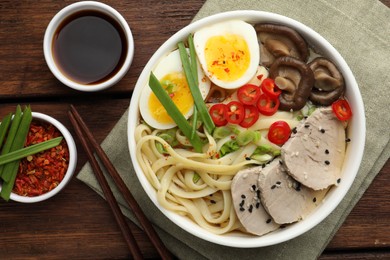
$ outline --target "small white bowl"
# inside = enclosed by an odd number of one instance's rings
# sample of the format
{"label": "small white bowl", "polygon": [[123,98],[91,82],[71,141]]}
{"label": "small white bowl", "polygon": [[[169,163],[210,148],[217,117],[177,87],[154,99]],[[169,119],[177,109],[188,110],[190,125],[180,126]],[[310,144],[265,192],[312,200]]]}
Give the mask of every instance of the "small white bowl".
{"label": "small white bowl", "polygon": [[[120,13],[108,5],[99,2],[91,1],[81,1],[67,6],[58,12],[51,20],[45,32],[43,44],[44,57],[49,68],[56,78],[68,87],[81,91],[90,92],[99,91],[110,87],[117,83],[128,71],[132,62],[134,54],[134,42],[132,33],[126,21]],[[53,56],[52,47],[53,37],[61,23],[71,15],[81,11],[87,11],[85,10],[94,11],[98,11],[103,13],[114,19],[122,27],[127,43],[127,52],[121,68],[113,75],[105,81],[94,84],[82,84],[75,81],[66,76],[57,65]]]}
{"label": "small white bowl", "polygon": [[[207,241],[226,246],[241,248],[263,247],[277,244],[294,238],[310,230],[326,218],[340,203],[350,188],[359,169],[364,150],[366,129],[364,107],[359,88],[350,68],[338,51],[325,39],[319,34],[307,26],[293,19],[273,13],[247,10],[248,11],[234,11],[216,14],[197,21],[180,30],[167,40],[154,54],[144,68],[136,84],[132,97],[129,109],[128,124],[128,144],[133,165],[138,178],[146,193],[158,209],[169,219],[174,223],[191,234]],[[324,200],[312,213],[303,220],[262,236],[254,236],[236,232],[220,235],[214,234],[201,227],[186,217],[164,208],[158,203],[156,192],[147,179],[136,157],[135,129],[140,119],[139,104],[142,90],[147,84],[151,70],[155,67],[157,63],[164,55],[177,48],[177,43],[187,38],[189,34],[194,32],[205,26],[223,21],[237,19],[253,23],[274,23],[288,26],[296,30],[319,52],[333,61],[340,70],[344,77],[346,85],[346,96],[353,112],[353,118],[350,120],[347,135],[352,141],[348,144],[342,172],[341,183],[329,191]]]}
{"label": "small white bowl", "polygon": [[[40,113],[32,112],[33,120],[38,120],[49,123],[56,127],[61,133],[65,140],[68,146],[69,152],[69,162],[67,171],[65,174],[63,179],[57,187],[50,191],[41,195],[33,197],[22,196],[12,192],[10,196],[11,200],[23,203],[33,203],[43,201],[48,199],[52,197],[58,193],[68,184],[72,177],[74,173],[76,167],[77,161],[77,153],[76,146],[74,140],[72,136],[65,126],[57,120],[47,115]],[[0,185],[0,191],[1,189],[1,183]]]}

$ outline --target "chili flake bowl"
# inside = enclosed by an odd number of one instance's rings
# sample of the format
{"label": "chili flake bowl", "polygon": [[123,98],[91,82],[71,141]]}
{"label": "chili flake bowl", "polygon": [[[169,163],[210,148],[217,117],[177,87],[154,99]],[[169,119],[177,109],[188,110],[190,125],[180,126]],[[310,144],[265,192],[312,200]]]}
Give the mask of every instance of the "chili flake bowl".
{"label": "chili flake bowl", "polygon": [[[268,12],[245,10],[247,11],[235,11],[216,14],[197,21],[180,30],[165,42],[155,53],[146,65],[137,82],[131,99],[128,118],[128,145],[134,169],[141,184],[146,193],[158,209],[172,222],[189,233],[199,238],[213,243],[231,247],[248,248],[263,247],[278,244],[298,237],[316,226],[327,218],[340,203],[347,193],[354,181],[359,169],[364,150],[366,125],[363,101],[355,78],[347,63],[336,49],[326,39],[309,27],[293,19],[280,15]],[[236,232],[232,232],[222,235],[214,234],[196,224],[189,218],[168,210],[159,204],[156,191],[152,186],[144,173],[140,164],[137,159],[135,128],[141,117],[139,106],[142,91],[147,85],[150,73],[155,68],[157,63],[166,55],[177,48],[177,43],[187,38],[190,33],[194,33],[201,28],[221,22],[235,19],[245,21],[252,24],[259,23],[273,23],[287,26],[296,30],[303,36],[312,48],[334,62],[344,76],[346,87],[345,97],[349,102],[354,115],[350,121],[346,134],[351,141],[347,146],[345,157],[341,172],[341,182],[336,186],[332,187],[321,204],[305,218],[300,221],[261,236],[257,236]]]}
{"label": "chili flake bowl", "polygon": [[62,135],[68,147],[69,155],[68,167],[65,173],[63,178],[57,186],[53,189],[47,192],[37,196],[23,196],[19,195],[14,192],[11,193],[10,198],[11,200],[23,203],[33,203],[43,201],[48,199],[52,197],[61,191],[68,183],[71,179],[74,173],[76,167],[77,161],[77,152],[75,143],[73,137],[64,125],[54,118],[42,113],[32,112],[33,122],[39,121],[53,125]]}

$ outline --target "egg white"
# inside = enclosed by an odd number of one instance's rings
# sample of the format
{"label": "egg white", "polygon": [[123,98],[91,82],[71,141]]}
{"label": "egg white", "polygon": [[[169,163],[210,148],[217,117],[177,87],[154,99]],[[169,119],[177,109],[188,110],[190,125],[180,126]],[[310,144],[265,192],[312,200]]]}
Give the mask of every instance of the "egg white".
{"label": "egg white", "polygon": [[[247,83],[255,74],[260,61],[260,54],[256,31],[252,25],[243,21],[237,20],[230,20],[202,28],[194,33],[194,43],[197,55],[202,67],[206,74],[213,83],[223,88],[230,89],[235,89]],[[248,68],[241,77],[233,81],[224,81],[219,79],[208,70],[206,59],[204,52],[207,41],[214,36],[222,36],[228,34],[239,35],[246,41],[250,54],[250,62]]]}
{"label": "egg white", "polygon": [[[176,72],[183,72],[183,68],[181,62],[179,50],[178,49],[171,52],[166,56],[162,58],[153,71],[154,74],[158,80],[161,80],[165,75]],[[140,110],[141,115],[147,124],[154,128],[163,130],[172,128],[176,126],[175,122],[171,123],[166,123],[160,122],[153,117],[149,109],[148,103],[152,91],[148,84],[144,88],[140,96],[140,100],[139,104]],[[198,79],[200,91],[203,99],[205,99],[210,89],[211,82],[205,75],[198,61],[197,66],[198,64]],[[193,107],[183,116],[187,119],[193,114]],[[188,48],[186,52],[189,52]]]}

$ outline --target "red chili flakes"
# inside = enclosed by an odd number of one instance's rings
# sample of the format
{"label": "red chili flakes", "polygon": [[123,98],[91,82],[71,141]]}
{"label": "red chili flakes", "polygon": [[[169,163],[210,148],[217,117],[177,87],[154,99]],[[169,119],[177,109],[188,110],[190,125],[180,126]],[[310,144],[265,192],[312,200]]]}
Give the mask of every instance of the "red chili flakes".
{"label": "red chili flakes", "polygon": [[[28,157],[21,160],[15,182],[13,192],[22,196],[34,197],[48,192],[58,186],[62,180],[68,168],[69,158],[69,151],[65,140],[63,139],[59,145],[55,147]],[[25,146],[27,146],[45,141],[57,137],[61,136],[61,134],[53,125],[37,121],[33,121],[30,126],[30,129],[26,141]]]}

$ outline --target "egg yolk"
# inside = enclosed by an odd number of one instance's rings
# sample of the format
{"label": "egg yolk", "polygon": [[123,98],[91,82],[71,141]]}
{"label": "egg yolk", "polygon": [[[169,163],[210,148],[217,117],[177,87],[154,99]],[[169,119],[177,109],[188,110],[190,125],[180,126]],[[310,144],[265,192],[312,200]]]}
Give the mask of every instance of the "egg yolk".
{"label": "egg yolk", "polygon": [[250,63],[250,54],[248,46],[244,38],[238,35],[232,34],[223,35],[210,37],[207,41],[205,47],[205,57],[209,73],[221,81],[230,82],[237,80],[242,76],[248,68]]}
{"label": "egg yolk", "polygon": [[[183,72],[176,72],[165,75],[160,81],[163,87],[171,98],[179,110],[183,115],[187,114],[193,106],[194,104],[193,98],[186,80],[186,78]],[[157,98],[153,92],[150,96],[148,103],[149,110],[153,118],[157,121],[161,123],[172,123],[173,121],[163,106]]]}

